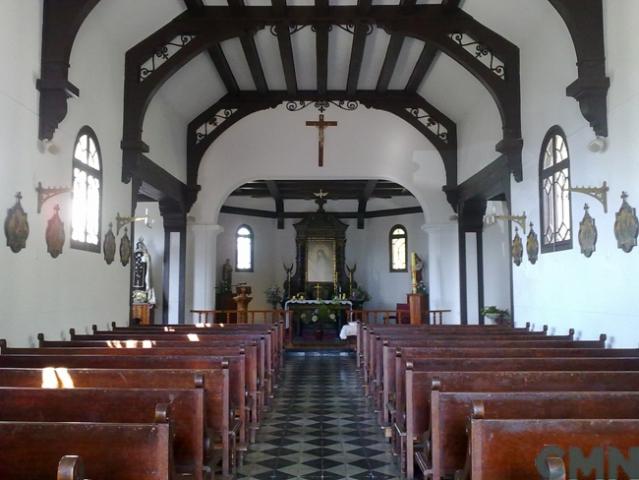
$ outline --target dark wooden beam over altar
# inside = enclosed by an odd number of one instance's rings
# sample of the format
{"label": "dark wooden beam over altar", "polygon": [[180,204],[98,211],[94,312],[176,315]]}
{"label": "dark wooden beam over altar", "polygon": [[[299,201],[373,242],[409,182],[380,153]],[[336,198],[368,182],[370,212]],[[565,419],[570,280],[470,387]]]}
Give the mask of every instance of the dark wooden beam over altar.
{"label": "dark wooden beam over altar", "polygon": [[[326,95],[327,91],[328,79],[329,32],[329,25],[319,24],[316,27],[316,48],[317,90],[319,95]],[[326,14],[329,4],[328,0],[315,0],[315,4],[317,9],[320,14]]]}
{"label": "dark wooden beam over altar", "polygon": [[[223,205],[220,210],[220,213],[233,214],[256,217],[278,219],[278,213],[273,211],[241,207],[229,206]],[[364,218],[370,218],[389,217],[401,215],[423,213],[422,206],[415,206],[413,207],[407,207],[399,208],[368,211],[364,213]],[[341,219],[355,219],[360,217],[360,212],[328,212],[332,215]],[[309,215],[310,212],[283,212],[282,217],[286,219],[299,219]]]}
{"label": "dark wooden beam over altar", "polygon": [[357,229],[364,229],[366,209],[368,201],[371,197],[376,188],[378,181],[376,180],[369,180],[366,184],[358,201],[358,210]]}
{"label": "dark wooden beam over altar", "polygon": [[[404,43],[405,38],[403,35],[393,34],[390,38],[383,64],[381,69],[376,88],[376,92],[383,93],[387,91]],[[416,4],[416,0],[400,0],[400,6],[409,13],[411,7]]]}
{"label": "dark wooden beam over altar", "polygon": [[265,181],[270,194],[273,198],[275,202],[277,219],[277,229],[284,229],[284,202],[278,186],[275,181]]}
{"label": "dark wooden beam over altar", "polygon": [[[366,39],[370,28],[369,24],[360,21],[354,24],[354,29],[353,38],[347,83],[347,92],[352,95],[358,90],[358,86],[364,54]],[[358,13],[365,15],[368,11],[372,3],[372,0],[358,0],[357,5]]]}
{"label": "dark wooden beam over altar", "polygon": [[[290,31],[289,26],[285,21],[275,26],[277,36],[284,75],[288,94],[294,96],[297,92],[297,83],[294,59]],[[287,8],[286,0],[272,0],[272,4],[276,12],[285,15]]]}

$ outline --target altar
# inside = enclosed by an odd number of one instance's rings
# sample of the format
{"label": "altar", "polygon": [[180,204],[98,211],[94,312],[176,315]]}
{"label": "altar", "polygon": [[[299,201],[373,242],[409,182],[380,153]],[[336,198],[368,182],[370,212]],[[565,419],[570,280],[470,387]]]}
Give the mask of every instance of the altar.
{"label": "altar", "polygon": [[317,341],[330,340],[337,340],[342,327],[352,319],[352,302],[348,300],[307,300],[291,299],[285,303],[285,317],[286,327],[289,331],[289,340],[291,344],[296,341],[313,340]]}

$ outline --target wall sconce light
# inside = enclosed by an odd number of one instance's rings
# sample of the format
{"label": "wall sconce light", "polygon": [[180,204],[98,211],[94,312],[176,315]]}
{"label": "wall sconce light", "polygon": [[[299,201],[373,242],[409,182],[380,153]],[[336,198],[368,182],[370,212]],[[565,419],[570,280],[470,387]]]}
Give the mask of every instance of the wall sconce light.
{"label": "wall sconce light", "polygon": [[44,203],[51,198],[58,195],[71,192],[73,188],[67,187],[43,187],[41,182],[38,182],[38,186],[35,189],[38,195],[37,209],[37,213],[40,214]]}
{"label": "wall sconce light", "polygon": [[601,187],[574,187],[570,188],[570,191],[576,193],[580,193],[588,195],[594,198],[599,201],[603,205],[604,209],[604,213],[608,213],[607,197],[608,191],[609,193],[609,188],[606,181],[604,181]]}
{"label": "wall sconce light", "polygon": [[509,221],[513,222],[517,224],[521,227],[524,234],[526,233],[527,216],[525,210],[522,215],[515,216],[511,215],[496,215],[495,213],[489,214],[484,216],[484,224],[488,226],[494,224],[498,221]]}
{"label": "wall sconce light", "polygon": [[607,142],[606,138],[598,136],[596,138],[589,143],[587,147],[590,152],[595,153],[604,153],[607,148]]}
{"label": "wall sconce light", "polygon": [[118,236],[121,230],[126,224],[142,221],[146,227],[151,228],[154,221],[149,217],[148,213],[148,209],[145,209],[145,216],[141,217],[124,217],[120,216],[119,211],[116,215],[116,229]]}

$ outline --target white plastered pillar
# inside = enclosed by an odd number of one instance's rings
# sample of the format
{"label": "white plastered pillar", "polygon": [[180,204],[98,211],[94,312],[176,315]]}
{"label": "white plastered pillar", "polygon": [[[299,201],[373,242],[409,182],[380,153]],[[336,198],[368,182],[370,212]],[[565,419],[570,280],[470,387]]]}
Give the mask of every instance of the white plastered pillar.
{"label": "white plastered pillar", "polygon": [[192,308],[196,310],[215,309],[216,266],[217,260],[217,241],[218,235],[224,231],[223,227],[217,224],[207,224],[194,222],[189,224],[190,231],[192,239],[191,247],[191,253],[189,256],[190,270],[192,273]]}
{"label": "white plastered pillar", "polygon": [[459,290],[460,286],[459,277],[458,229],[457,222],[436,224],[426,224],[421,227],[428,237],[428,281],[430,309],[435,310],[451,310],[451,313],[444,314],[444,323],[459,323],[460,310],[459,299]]}

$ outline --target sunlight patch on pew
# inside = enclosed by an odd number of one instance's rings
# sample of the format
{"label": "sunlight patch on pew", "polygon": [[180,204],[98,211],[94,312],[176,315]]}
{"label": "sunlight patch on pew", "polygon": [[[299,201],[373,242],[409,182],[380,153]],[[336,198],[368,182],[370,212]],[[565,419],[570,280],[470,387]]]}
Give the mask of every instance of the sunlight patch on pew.
{"label": "sunlight patch on pew", "polygon": [[63,389],[71,389],[75,388],[74,383],[67,369],[68,368],[60,367],[55,369],[55,372],[61,384]]}
{"label": "sunlight patch on pew", "polygon": [[54,367],[47,367],[42,369],[42,381],[41,388],[46,389],[58,389],[58,379],[56,375]]}
{"label": "sunlight patch on pew", "polygon": [[188,335],[187,333],[187,337],[190,342],[199,342],[200,340],[198,335],[193,333],[189,333]]}

